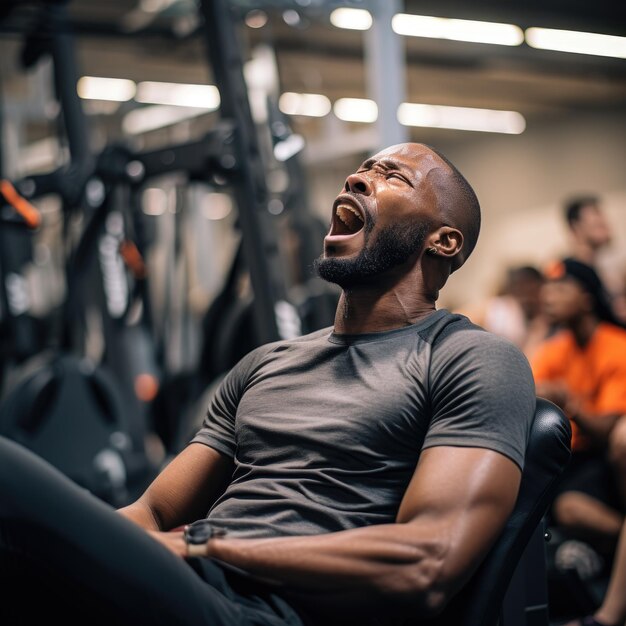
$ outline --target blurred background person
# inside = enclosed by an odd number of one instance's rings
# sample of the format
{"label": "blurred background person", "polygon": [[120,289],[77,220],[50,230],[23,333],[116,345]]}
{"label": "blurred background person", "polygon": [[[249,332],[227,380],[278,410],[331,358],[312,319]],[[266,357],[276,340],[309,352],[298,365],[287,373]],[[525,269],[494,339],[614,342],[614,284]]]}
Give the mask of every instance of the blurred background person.
{"label": "blurred background person", "polygon": [[590,195],[573,198],[565,204],[565,217],[570,230],[571,238],[571,257],[594,267],[597,263],[599,251],[611,244],[611,234],[608,222],[605,215],[600,206],[599,197]]}
{"label": "blurred background person", "polygon": [[593,195],[586,195],[570,199],[565,205],[565,218],[569,228],[571,244],[571,257],[593,267],[598,273],[610,297],[611,305],[615,314],[621,322],[626,322],[626,302],[624,269],[613,256],[605,262],[601,254],[612,244],[611,227],[602,208],[600,197]]}
{"label": "blurred background person", "polygon": [[575,259],[568,258],[551,266],[546,273],[548,279],[542,291],[544,311],[550,321],[562,329],[540,346],[531,361],[538,395],[547,398],[562,408],[572,421],[573,436],[572,441],[573,455],[569,466],[563,476],[560,488],[553,505],[553,514],[556,522],[574,536],[587,539],[602,551],[611,551],[621,530],[626,496],[626,438],[614,435],[619,431],[616,426],[626,412],[626,331],[619,327],[610,307],[600,278],[592,267]]}
{"label": "blurred background person", "polygon": [[509,268],[504,285],[497,295],[486,299],[473,307],[457,311],[466,315],[475,323],[489,331],[506,338],[522,349],[529,359],[538,346],[548,335],[550,327],[541,310],[541,289],[544,283],[544,278],[540,271],[532,265]]}

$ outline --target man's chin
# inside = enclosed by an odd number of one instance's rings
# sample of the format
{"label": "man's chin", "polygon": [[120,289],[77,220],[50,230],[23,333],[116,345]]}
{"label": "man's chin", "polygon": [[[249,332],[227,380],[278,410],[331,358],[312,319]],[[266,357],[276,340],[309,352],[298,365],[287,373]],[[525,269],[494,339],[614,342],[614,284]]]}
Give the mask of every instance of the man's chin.
{"label": "man's chin", "polygon": [[326,246],[326,254],[315,261],[315,268],[320,278],[338,285],[345,290],[361,286],[371,285],[379,281],[390,271],[403,266],[415,253],[421,249],[425,236],[425,228],[423,224],[416,224],[408,233],[405,227],[399,225],[393,226],[380,230],[375,240],[368,243],[367,238],[365,244],[358,253],[347,256],[328,256],[334,253]]}
{"label": "man's chin", "polygon": [[339,258],[333,257],[322,256],[314,261],[314,269],[319,277],[328,282],[336,284],[344,290],[367,284],[372,281],[374,275],[369,272],[363,272],[363,268],[359,267],[359,257],[343,257]]}
{"label": "man's chin", "polygon": [[330,257],[324,255],[314,261],[314,268],[317,275],[325,281],[336,284],[343,288],[346,288],[346,259]]}

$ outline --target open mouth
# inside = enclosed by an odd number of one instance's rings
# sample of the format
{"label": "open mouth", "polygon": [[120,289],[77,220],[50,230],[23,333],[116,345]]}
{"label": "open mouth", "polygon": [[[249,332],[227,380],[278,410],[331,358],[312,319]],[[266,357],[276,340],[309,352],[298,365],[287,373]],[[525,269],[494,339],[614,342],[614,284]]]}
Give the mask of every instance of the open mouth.
{"label": "open mouth", "polygon": [[350,235],[355,234],[363,228],[364,224],[364,220],[362,214],[358,208],[344,200],[337,202],[333,215],[332,227],[330,236],[343,235]]}

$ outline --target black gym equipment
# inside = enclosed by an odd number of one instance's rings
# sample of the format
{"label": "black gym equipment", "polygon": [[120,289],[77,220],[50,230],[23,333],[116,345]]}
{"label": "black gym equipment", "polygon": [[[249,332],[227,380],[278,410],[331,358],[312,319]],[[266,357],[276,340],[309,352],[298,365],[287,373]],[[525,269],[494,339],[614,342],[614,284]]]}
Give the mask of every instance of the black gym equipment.
{"label": "black gym equipment", "polygon": [[[232,366],[237,358],[256,345],[279,338],[280,311],[288,308],[275,217],[268,210],[263,164],[250,111],[235,32],[229,11],[224,2],[205,2],[201,5],[209,57],[221,96],[221,119],[214,129],[199,140],[136,154],[122,146],[109,146],[96,159],[89,151],[85,119],[75,89],[77,76],[72,39],[64,3],[45,3],[41,8],[41,18],[27,38],[22,57],[24,67],[31,67],[44,55],[52,56],[56,89],[71,157],[70,163],[56,171],[15,182],[16,189],[29,200],[52,192],[62,197],[67,237],[71,218],[79,213],[87,221],[76,246],[70,242],[67,266],[67,295],[61,317],[61,337],[46,364],[56,376],[91,369],[77,363],[75,368],[52,365],[56,359],[72,356],[82,362],[87,328],[85,309],[92,305],[103,311],[102,323],[105,340],[104,363],[112,368],[128,418],[114,432],[128,432],[134,449],[141,457],[146,429],[146,406],[138,402],[132,387],[138,373],[147,372],[160,384],[162,392],[152,406],[164,407],[173,404],[161,402],[165,393],[176,401],[164,419],[155,413],[157,429],[167,444],[174,438],[177,419],[186,401],[196,399],[213,376]],[[190,181],[196,180],[231,188],[238,207],[238,223],[242,232],[241,253],[254,297],[232,302],[222,318],[229,323],[228,333],[219,333],[220,342],[212,350],[224,356],[209,378],[205,374],[188,385],[184,394],[172,394],[174,386],[163,369],[163,354],[155,354],[145,281],[128,271],[120,275],[116,244],[122,244],[127,230],[133,230],[134,214],[128,208],[138,197],[142,186],[151,178],[182,171]],[[127,316],[134,296],[142,302],[143,314],[140,324],[128,325]],[[12,432],[9,423],[20,424],[17,414],[4,418],[4,433],[20,440],[20,432]],[[34,405],[52,410],[52,399],[66,396],[48,393]],[[22,391],[18,375],[12,377],[11,394],[33,393]],[[22,403],[7,400],[0,411],[11,412]],[[110,303],[122,300],[122,310],[114,310]],[[45,454],[46,443],[31,444]],[[113,215],[115,233],[109,229]],[[85,393],[95,388],[88,382]],[[85,194],[87,188],[101,192]],[[42,385],[41,390],[59,386]]]}
{"label": "black gym equipment", "polygon": [[[288,184],[282,196],[290,234],[296,241],[297,257],[292,263],[296,276],[288,292],[289,298],[296,308],[301,322],[302,335],[334,324],[336,308],[341,290],[337,286],[324,281],[315,275],[312,262],[321,254],[322,242],[329,226],[315,216],[308,205],[307,180],[301,160],[301,151],[297,150],[284,162]],[[286,115],[281,112],[277,100],[270,100],[267,105],[271,138],[274,148],[281,143],[288,143],[295,138]]]}
{"label": "black gym equipment", "polygon": [[41,331],[42,325],[30,312],[31,306],[24,269],[32,259],[32,233],[39,226],[41,219],[38,211],[18,194],[12,184],[6,180],[0,180],[0,389],[4,378],[4,373],[37,353],[41,348]]}
{"label": "black gym equipment", "polygon": [[[43,56],[49,55],[53,61],[55,91],[61,107],[64,134],[67,139],[71,159],[69,165],[51,173],[32,177],[15,183],[13,200],[3,193],[4,205],[1,232],[14,247],[3,247],[2,275],[12,270],[12,264],[20,267],[30,258],[30,250],[24,245],[21,259],[15,258],[22,243],[8,231],[7,223],[18,203],[50,193],[58,194],[63,202],[65,246],[69,250],[66,267],[66,299],[61,311],[54,321],[59,327],[46,351],[24,361],[17,340],[12,347],[11,364],[18,364],[6,377],[0,408],[0,432],[32,449],[96,495],[118,506],[126,503],[143,489],[156,471],[144,452],[145,429],[128,403],[121,385],[105,367],[86,358],[84,353],[85,333],[85,309],[91,298],[90,290],[101,281],[94,279],[95,260],[100,222],[108,212],[84,202],[85,189],[96,168],[95,160],[90,154],[85,120],[76,91],[77,75],[72,37],[63,3],[52,3],[40,6],[40,18],[26,40],[22,55],[23,67],[31,67]],[[73,244],[70,223],[79,212],[88,221],[77,245]],[[9,301],[9,294],[3,281],[3,301]],[[12,316],[11,328],[24,321]]]}
{"label": "black gym equipment", "polygon": [[[198,142],[134,156],[145,166],[145,176],[158,173],[158,168],[167,158],[167,171],[181,170],[192,180],[201,180],[217,187],[226,187],[232,192],[238,211],[237,225],[241,233],[241,240],[222,289],[209,308],[202,325],[204,336],[199,365],[196,372],[188,372],[164,378],[154,407],[155,425],[169,451],[176,453],[193,423],[197,423],[204,411],[205,390],[248,352],[261,344],[284,338],[297,327],[297,334],[314,330],[332,323],[338,294],[308,275],[313,261],[320,253],[323,228],[310,216],[305,201],[304,176],[295,159],[289,159],[289,179],[300,186],[299,204],[292,193],[287,200],[293,231],[298,235],[302,251],[299,258],[291,260],[306,278],[299,290],[288,292],[283,260],[279,244],[280,220],[268,210],[270,197],[265,182],[265,167],[257,132],[251,114],[242,70],[243,66],[231,13],[226,3],[208,0],[199,3],[204,22],[201,31],[206,36],[209,61],[221,97],[220,120],[213,131]],[[283,119],[282,129],[289,130]]]}

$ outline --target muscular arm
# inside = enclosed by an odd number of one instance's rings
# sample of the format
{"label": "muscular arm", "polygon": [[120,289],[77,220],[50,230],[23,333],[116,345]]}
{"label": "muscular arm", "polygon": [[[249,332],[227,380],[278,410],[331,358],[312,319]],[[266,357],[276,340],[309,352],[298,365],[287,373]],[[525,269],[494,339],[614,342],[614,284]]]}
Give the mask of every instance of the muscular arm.
{"label": "muscular arm", "polygon": [[121,514],[148,530],[165,531],[196,520],[205,516],[213,502],[222,494],[232,474],[233,460],[200,443],[193,443],[184,449],[156,478],[141,497],[134,503],[119,510]]}
{"label": "muscular arm", "polygon": [[259,577],[273,580],[307,593],[325,592],[325,598],[334,591],[342,597],[354,597],[361,606],[368,603],[374,606],[392,598],[394,606],[428,614],[440,609],[471,575],[499,534],[514,505],[521,475],[518,467],[505,456],[487,449],[454,447],[434,447],[424,451],[400,507],[395,524],[385,524],[314,536],[255,539],[214,539],[207,545],[207,555],[245,570]]}

